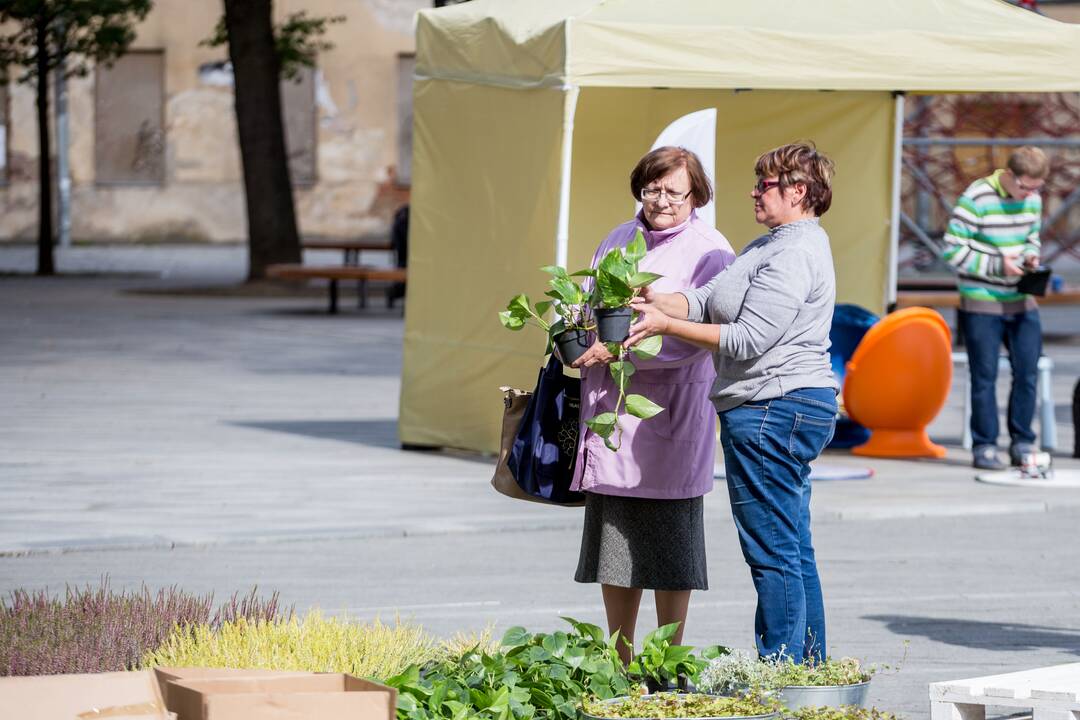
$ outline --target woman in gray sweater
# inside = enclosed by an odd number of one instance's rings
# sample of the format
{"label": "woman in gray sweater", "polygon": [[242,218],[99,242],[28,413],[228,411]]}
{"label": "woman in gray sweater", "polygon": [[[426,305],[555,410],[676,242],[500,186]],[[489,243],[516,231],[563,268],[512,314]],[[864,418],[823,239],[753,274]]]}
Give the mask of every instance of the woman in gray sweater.
{"label": "woman in gray sweater", "polygon": [[762,154],[754,164],[758,180],[751,193],[756,220],[770,230],[749,244],[731,265],[698,290],[666,294],[646,292],[635,307],[641,314],[626,342],[628,347],[654,334],[670,335],[712,350],[718,374],[710,395],[719,415],[730,502],[742,549],[758,594],[755,631],[760,656],[783,654],[797,661],[826,655],[824,607],[810,531],[810,464],[830,441],[835,426],[837,383],[830,367],[829,336],[835,298],[835,278],[829,240],[818,219],[830,206],[834,163],[810,143],[792,143]]}

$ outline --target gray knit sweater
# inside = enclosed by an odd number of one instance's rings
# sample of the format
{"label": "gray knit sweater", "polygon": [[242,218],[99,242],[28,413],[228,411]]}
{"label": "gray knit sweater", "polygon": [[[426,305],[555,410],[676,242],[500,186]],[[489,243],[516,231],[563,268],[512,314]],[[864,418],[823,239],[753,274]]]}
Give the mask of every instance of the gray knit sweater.
{"label": "gray knit sweater", "polygon": [[701,288],[683,292],[689,304],[689,320],[722,325],[718,349],[714,355],[717,377],[709,397],[720,412],[750,401],[772,399],[799,388],[839,388],[830,365],[829,336],[835,300],[835,278],[829,239],[816,217],[779,226],[750,243],[732,264]]}

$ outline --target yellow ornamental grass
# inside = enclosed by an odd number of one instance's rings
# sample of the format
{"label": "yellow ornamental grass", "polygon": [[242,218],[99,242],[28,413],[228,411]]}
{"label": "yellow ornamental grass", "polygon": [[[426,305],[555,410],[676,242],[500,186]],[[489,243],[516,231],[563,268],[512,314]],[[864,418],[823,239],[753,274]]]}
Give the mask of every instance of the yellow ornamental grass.
{"label": "yellow ornamental grass", "polygon": [[457,661],[468,652],[475,650],[491,655],[498,651],[500,645],[498,641],[493,638],[493,625],[489,625],[479,632],[458,632],[453,636],[442,641],[439,646],[438,653],[440,660],[446,660]]}
{"label": "yellow ornamental grass", "polygon": [[205,625],[177,627],[160,647],[143,658],[143,667],[161,666],[271,669],[322,672],[342,672],[361,677],[384,679],[394,676],[413,664],[423,664],[440,654],[435,642],[420,626],[399,623],[388,625],[377,620],[367,625],[323,617],[320,612],[311,612],[301,620],[294,616],[287,620],[250,622],[243,618],[224,624],[216,631]]}

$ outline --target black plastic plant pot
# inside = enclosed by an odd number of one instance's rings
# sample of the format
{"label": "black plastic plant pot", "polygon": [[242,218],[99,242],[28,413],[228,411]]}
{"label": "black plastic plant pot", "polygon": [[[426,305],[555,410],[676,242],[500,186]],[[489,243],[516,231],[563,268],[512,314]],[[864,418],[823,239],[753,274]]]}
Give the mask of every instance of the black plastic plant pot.
{"label": "black plastic plant pot", "polygon": [[668,680],[661,682],[650,676],[645,677],[644,680],[648,693],[653,694],[663,692],[681,692],[685,693],[690,691],[690,683],[688,678],[683,675],[679,675],[674,681]]}
{"label": "black plastic plant pot", "polygon": [[601,342],[622,342],[628,338],[631,321],[632,311],[629,306],[617,308],[595,308],[594,313],[597,323],[597,334]]}
{"label": "black plastic plant pot", "polygon": [[583,355],[590,346],[587,331],[582,329],[570,329],[562,332],[554,337],[554,342],[563,364],[570,365]]}

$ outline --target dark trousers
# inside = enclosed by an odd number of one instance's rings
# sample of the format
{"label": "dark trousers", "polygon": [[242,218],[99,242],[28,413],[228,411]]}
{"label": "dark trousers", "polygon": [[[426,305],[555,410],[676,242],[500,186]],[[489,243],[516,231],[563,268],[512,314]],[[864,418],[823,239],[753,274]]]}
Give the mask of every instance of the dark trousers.
{"label": "dark trousers", "polygon": [[1036,442],[1032,426],[1037,394],[1038,361],[1041,354],[1041,324],[1037,309],[1010,315],[994,315],[959,311],[958,318],[964,337],[970,373],[971,397],[971,416],[970,425],[974,447],[996,445],[999,432],[999,425],[996,389],[1000,350],[1004,344],[1012,370],[1012,385],[1009,397],[1007,417],[1011,445]]}
{"label": "dark trousers", "polygon": [[810,464],[828,443],[835,429],[836,394],[830,389],[801,389],[772,400],[754,401],[720,413],[722,442],[730,502],[744,558],[749,567],[758,596],[755,624],[756,645],[761,656],[784,654],[799,662],[806,658],[821,659],[826,653],[825,610],[810,529]]}

